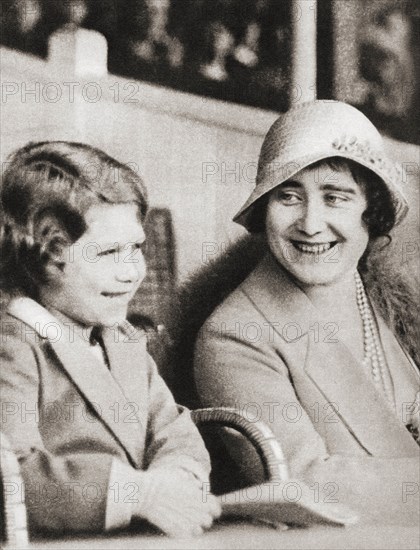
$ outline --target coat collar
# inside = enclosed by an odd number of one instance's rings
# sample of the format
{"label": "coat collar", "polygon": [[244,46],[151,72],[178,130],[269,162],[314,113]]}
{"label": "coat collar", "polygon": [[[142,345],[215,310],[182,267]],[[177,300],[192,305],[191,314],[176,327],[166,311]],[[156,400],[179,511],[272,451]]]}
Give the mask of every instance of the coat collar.
{"label": "coat collar", "polygon": [[[335,405],[337,415],[367,452],[376,456],[395,456],[405,452],[411,454],[418,451],[417,445],[407,430],[403,429],[400,421],[368,378],[367,374],[346,346],[340,341],[333,343],[324,341],[320,337],[317,342],[311,328],[320,318],[320,314],[308,297],[290,278],[269,253],[240,287],[242,291],[272,326],[285,343],[281,351],[290,368],[291,372],[300,370],[305,372],[328,402]],[[380,325],[381,333],[385,330],[381,319]]]}
{"label": "coat collar", "polygon": [[[139,435],[146,430],[147,417],[139,411],[139,403],[147,403],[147,383],[141,379],[139,366],[146,361],[146,346],[136,346],[135,353],[133,347],[135,342],[144,337],[142,333],[137,332],[127,321],[122,328],[104,329],[103,334],[104,347],[110,364],[110,370],[96,358],[89,348],[89,343],[72,330],[71,321],[64,323],[39,304],[31,299],[25,297],[12,300],[8,307],[8,313],[31,327],[42,340],[47,341],[58,357],[65,370],[86,400],[94,409],[99,417],[124,448],[135,465],[140,466],[141,454],[140,443],[142,439]],[[131,334],[126,330],[131,326]],[[136,339],[132,338],[135,333]]]}

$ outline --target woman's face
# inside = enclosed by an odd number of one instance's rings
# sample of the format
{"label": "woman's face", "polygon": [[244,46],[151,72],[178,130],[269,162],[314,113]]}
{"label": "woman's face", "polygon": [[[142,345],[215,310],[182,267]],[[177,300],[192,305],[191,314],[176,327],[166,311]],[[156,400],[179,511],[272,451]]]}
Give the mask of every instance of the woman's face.
{"label": "woman's face", "polygon": [[367,247],[369,235],[361,216],[367,207],[367,200],[363,188],[357,184],[348,170],[334,171],[325,164],[318,167],[305,169],[280,185],[270,193],[266,217],[266,234],[271,252],[282,266],[303,285],[330,285],[355,272],[359,260]]}

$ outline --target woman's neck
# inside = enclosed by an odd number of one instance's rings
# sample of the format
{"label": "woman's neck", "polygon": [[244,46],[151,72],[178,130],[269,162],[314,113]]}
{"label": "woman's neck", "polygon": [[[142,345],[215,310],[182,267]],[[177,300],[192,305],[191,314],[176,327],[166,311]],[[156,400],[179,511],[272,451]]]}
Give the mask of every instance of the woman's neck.
{"label": "woman's neck", "polygon": [[301,287],[319,313],[319,317],[320,327],[327,331],[334,329],[334,338],[327,341],[342,342],[351,352],[357,361],[361,364],[365,356],[363,323],[357,300],[356,284],[354,272],[349,272],[349,274],[335,283],[327,285],[314,285]]}
{"label": "woman's neck", "polygon": [[298,285],[308,297],[315,307],[321,311],[325,311],[330,312],[338,310],[342,311],[350,307],[352,311],[357,307],[356,294],[356,287],[354,273],[350,272],[345,278],[341,278],[339,281],[333,282],[327,285],[305,285],[298,282]]}

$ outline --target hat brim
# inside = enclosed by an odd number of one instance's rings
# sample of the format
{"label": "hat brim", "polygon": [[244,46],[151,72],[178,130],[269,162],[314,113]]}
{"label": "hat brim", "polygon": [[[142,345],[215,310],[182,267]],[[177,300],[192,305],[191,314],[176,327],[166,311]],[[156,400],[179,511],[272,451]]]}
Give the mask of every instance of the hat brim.
{"label": "hat brim", "polygon": [[263,174],[259,175],[257,185],[247,200],[232,220],[252,232],[252,224],[251,220],[253,216],[255,203],[274,189],[304,169],[322,160],[334,157],[339,157],[348,159],[361,165],[373,172],[379,177],[390,192],[395,213],[395,225],[399,225],[408,213],[408,203],[398,183],[398,176],[402,174],[399,166],[384,159],[377,159],[373,156],[363,158],[351,151],[344,150],[331,146],[330,150],[298,158],[281,165],[273,162],[266,166]]}

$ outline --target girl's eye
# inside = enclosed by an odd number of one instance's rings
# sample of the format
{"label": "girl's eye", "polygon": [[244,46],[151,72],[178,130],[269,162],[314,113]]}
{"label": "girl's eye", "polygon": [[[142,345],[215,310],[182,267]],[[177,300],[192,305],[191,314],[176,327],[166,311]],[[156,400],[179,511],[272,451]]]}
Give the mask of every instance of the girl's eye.
{"label": "girl's eye", "polygon": [[107,249],[103,251],[102,251],[97,255],[102,256],[108,256],[113,255],[117,253],[117,249],[115,248],[110,248],[112,249]]}
{"label": "girl's eye", "polygon": [[130,246],[127,248],[131,249],[131,253],[134,255],[136,252],[140,250],[143,254],[146,246],[146,243],[144,242],[142,243],[134,243]]}
{"label": "girl's eye", "polygon": [[145,242],[140,243],[135,243],[128,243],[123,247],[114,247],[107,249],[101,250],[98,254],[98,256],[103,257],[118,257],[118,255],[127,252],[133,255],[139,250],[143,252],[146,246]]}

